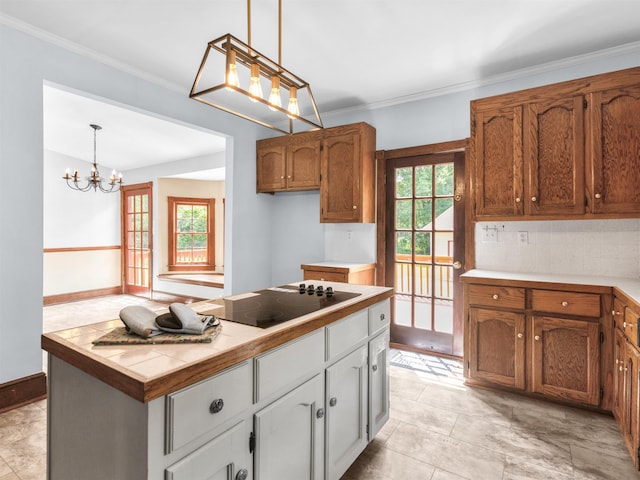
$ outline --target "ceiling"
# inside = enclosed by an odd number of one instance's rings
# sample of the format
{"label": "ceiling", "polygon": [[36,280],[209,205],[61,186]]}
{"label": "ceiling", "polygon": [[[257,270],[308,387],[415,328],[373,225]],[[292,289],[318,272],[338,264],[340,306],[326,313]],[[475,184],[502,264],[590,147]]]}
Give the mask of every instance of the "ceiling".
{"label": "ceiling", "polygon": [[[398,103],[475,85],[490,83],[520,70],[529,70],[604,50],[640,42],[640,0],[282,0],[282,65],[310,83],[320,114],[340,110]],[[208,41],[227,33],[247,41],[247,3],[238,0],[0,0],[0,21],[27,31],[188,95]],[[265,55],[277,61],[277,0],[253,0],[251,5],[252,45]],[[139,139],[141,134],[137,126],[127,134]],[[117,128],[116,123],[103,130],[105,143],[109,130]],[[84,134],[91,138],[91,131],[85,118]],[[170,150],[179,155],[180,145],[172,145]]]}

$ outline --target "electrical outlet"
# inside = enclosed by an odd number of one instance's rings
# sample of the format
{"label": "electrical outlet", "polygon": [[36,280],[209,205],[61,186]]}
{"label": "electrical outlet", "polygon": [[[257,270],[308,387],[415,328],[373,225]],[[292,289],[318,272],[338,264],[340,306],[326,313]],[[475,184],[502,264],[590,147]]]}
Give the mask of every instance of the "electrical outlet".
{"label": "electrical outlet", "polygon": [[352,239],[352,231],[347,231],[347,241],[351,241]]}
{"label": "electrical outlet", "polygon": [[521,245],[527,245],[528,243],[528,232],[526,231],[519,231],[518,234],[518,244]]}
{"label": "electrical outlet", "polygon": [[498,240],[498,229],[494,226],[492,227],[486,227],[482,229],[482,241],[486,243],[493,242],[491,243],[496,243]]}

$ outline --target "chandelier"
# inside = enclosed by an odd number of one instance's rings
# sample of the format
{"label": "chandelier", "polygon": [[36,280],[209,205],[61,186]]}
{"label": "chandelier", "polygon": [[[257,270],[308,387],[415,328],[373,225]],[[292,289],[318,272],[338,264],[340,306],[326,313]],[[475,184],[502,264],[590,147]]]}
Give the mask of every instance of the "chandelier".
{"label": "chandelier", "polygon": [[71,189],[85,192],[91,190],[109,193],[118,191],[123,183],[122,173],[117,174],[114,169],[108,181],[100,175],[96,159],[96,137],[97,131],[102,129],[100,125],[90,124],[90,126],[94,131],[94,158],[93,163],[89,177],[85,177],[86,184],[81,185],[77,167],[72,175],[67,167],[65,174],[62,178],[66,180],[67,184]]}
{"label": "chandelier", "polygon": [[[322,123],[309,84],[281,66],[282,8],[282,0],[278,0],[278,63],[273,61],[251,47],[251,0],[247,0],[248,43],[245,43],[228,33],[208,43],[190,93],[191,98],[245,119],[286,134],[291,134],[297,131],[323,128]],[[263,89],[270,93],[267,99],[263,94]],[[283,99],[287,104],[283,107]]]}

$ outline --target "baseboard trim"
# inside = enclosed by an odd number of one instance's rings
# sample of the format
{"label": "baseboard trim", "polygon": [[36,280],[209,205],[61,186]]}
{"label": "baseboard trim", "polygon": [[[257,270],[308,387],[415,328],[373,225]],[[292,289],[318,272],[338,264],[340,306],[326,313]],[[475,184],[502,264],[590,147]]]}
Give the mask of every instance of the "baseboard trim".
{"label": "baseboard trim", "polygon": [[46,376],[44,371],[33,375],[17,379],[7,383],[0,384],[0,413],[46,398],[47,394]]}
{"label": "baseboard trim", "polygon": [[76,292],[53,295],[43,297],[43,305],[45,306],[60,303],[64,303],[82,300],[109,295],[117,295],[122,294],[122,288],[119,286],[115,287],[111,287],[102,289],[98,289]]}

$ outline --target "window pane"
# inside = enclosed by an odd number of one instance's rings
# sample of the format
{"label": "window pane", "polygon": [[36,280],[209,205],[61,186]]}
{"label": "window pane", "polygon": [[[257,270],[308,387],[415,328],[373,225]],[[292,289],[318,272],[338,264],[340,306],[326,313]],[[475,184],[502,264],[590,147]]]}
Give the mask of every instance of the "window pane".
{"label": "window pane", "polygon": [[200,249],[205,248],[206,250],[207,244],[207,235],[203,234],[196,234],[198,235],[193,235],[193,248],[196,249]]}
{"label": "window pane", "polygon": [[431,262],[431,232],[415,232],[415,256],[416,254],[415,262]]}
{"label": "window pane", "polygon": [[413,174],[411,166],[406,168],[398,168],[395,170],[396,174],[396,198],[404,198],[411,197],[413,189]]}
{"label": "window pane", "polygon": [[192,217],[192,207],[189,205],[177,205],[176,214],[178,219],[184,219],[182,218],[191,219]]}
{"label": "window pane", "polygon": [[433,168],[430,164],[429,166],[424,166],[416,167],[416,197],[428,197],[433,195],[432,190],[432,182]]}
{"label": "window pane", "polygon": [[127,200],[127,206],[128,204],[127,211],[129,212],[133,211],[134,207],[134,198],[133,196],[129,196]]}
{"label": "window pane", "polygon": [[412,200],[396,200],[396,229],[412,229]]}
{"label": "window pane", "polygon": [[143,212],[147,212],[149,211],[148,204],[148,194],[147,196],[146,194],[142,196],[142,210]]}
{"label": "window pane", "polygon": [[144,213],[143,215],[142,213],[142,230],[144,231],[148,231],[149,229],[149,215],[148,213]]}
{"label": "window pane", "polygon": [[198,217],[194,216],[193,225],[192,227],[194,232],[207,232],[207,221],[206,217]]}
{"label": "window pane", "polygon": [[136,214],[135,217],[135,229],[136,231],[140,231],[142,226],[142,219],[141,214]]}
{"label": "window pane", "polygon": [[454,172],[454,167],[452,163],[436,165],[436,196],[453,195],[454,187],[453,188]]}
{"label": "window pane", "polygon": [[189,219],[178,219],[177,226],[177,232],[180,233],[187,233],[192,232],[192,221],[189,217]]}
{"label": "window pane", "polygon": [[436,219],[434,228],[438,230],[453,230],[453,198],[443,198],[441,199],[436,199],[435,210]]}
{"label": "window pane", "polygon": [[136,249],[140,249],[141,247],[141,235],[138,231],[137,233],[136,231],[134,239],[135,238],[133,247]]}
{"label": "window pane", "polygon": [[412,252],[412,234],[409,232],[396,232],[396,260],[410,260]]}
{"label": "window pane", "polygon": [[144,232],[143,234],[142,232],[142,248],[144,249],[148,249],[149,247],[149,234],[148,232]]}
{"label": "window pane", "polygon": [[135,205],[134,209],[137,213],[138,212],[141,210],[141,197],[140,195],[136,195],[135,198]]}
{"label": "window pane", "polygon": [[133,214],[128,214],[127,217],[127,229],[128,231],[132,231],[134,230],[135,220],[135,215]]}
{"label": "window pane", "polygon": [[415,200],[415,229],[418,230],[427,229],[431,229],[432,215],[432,200],[431,199],[427,200]]}

